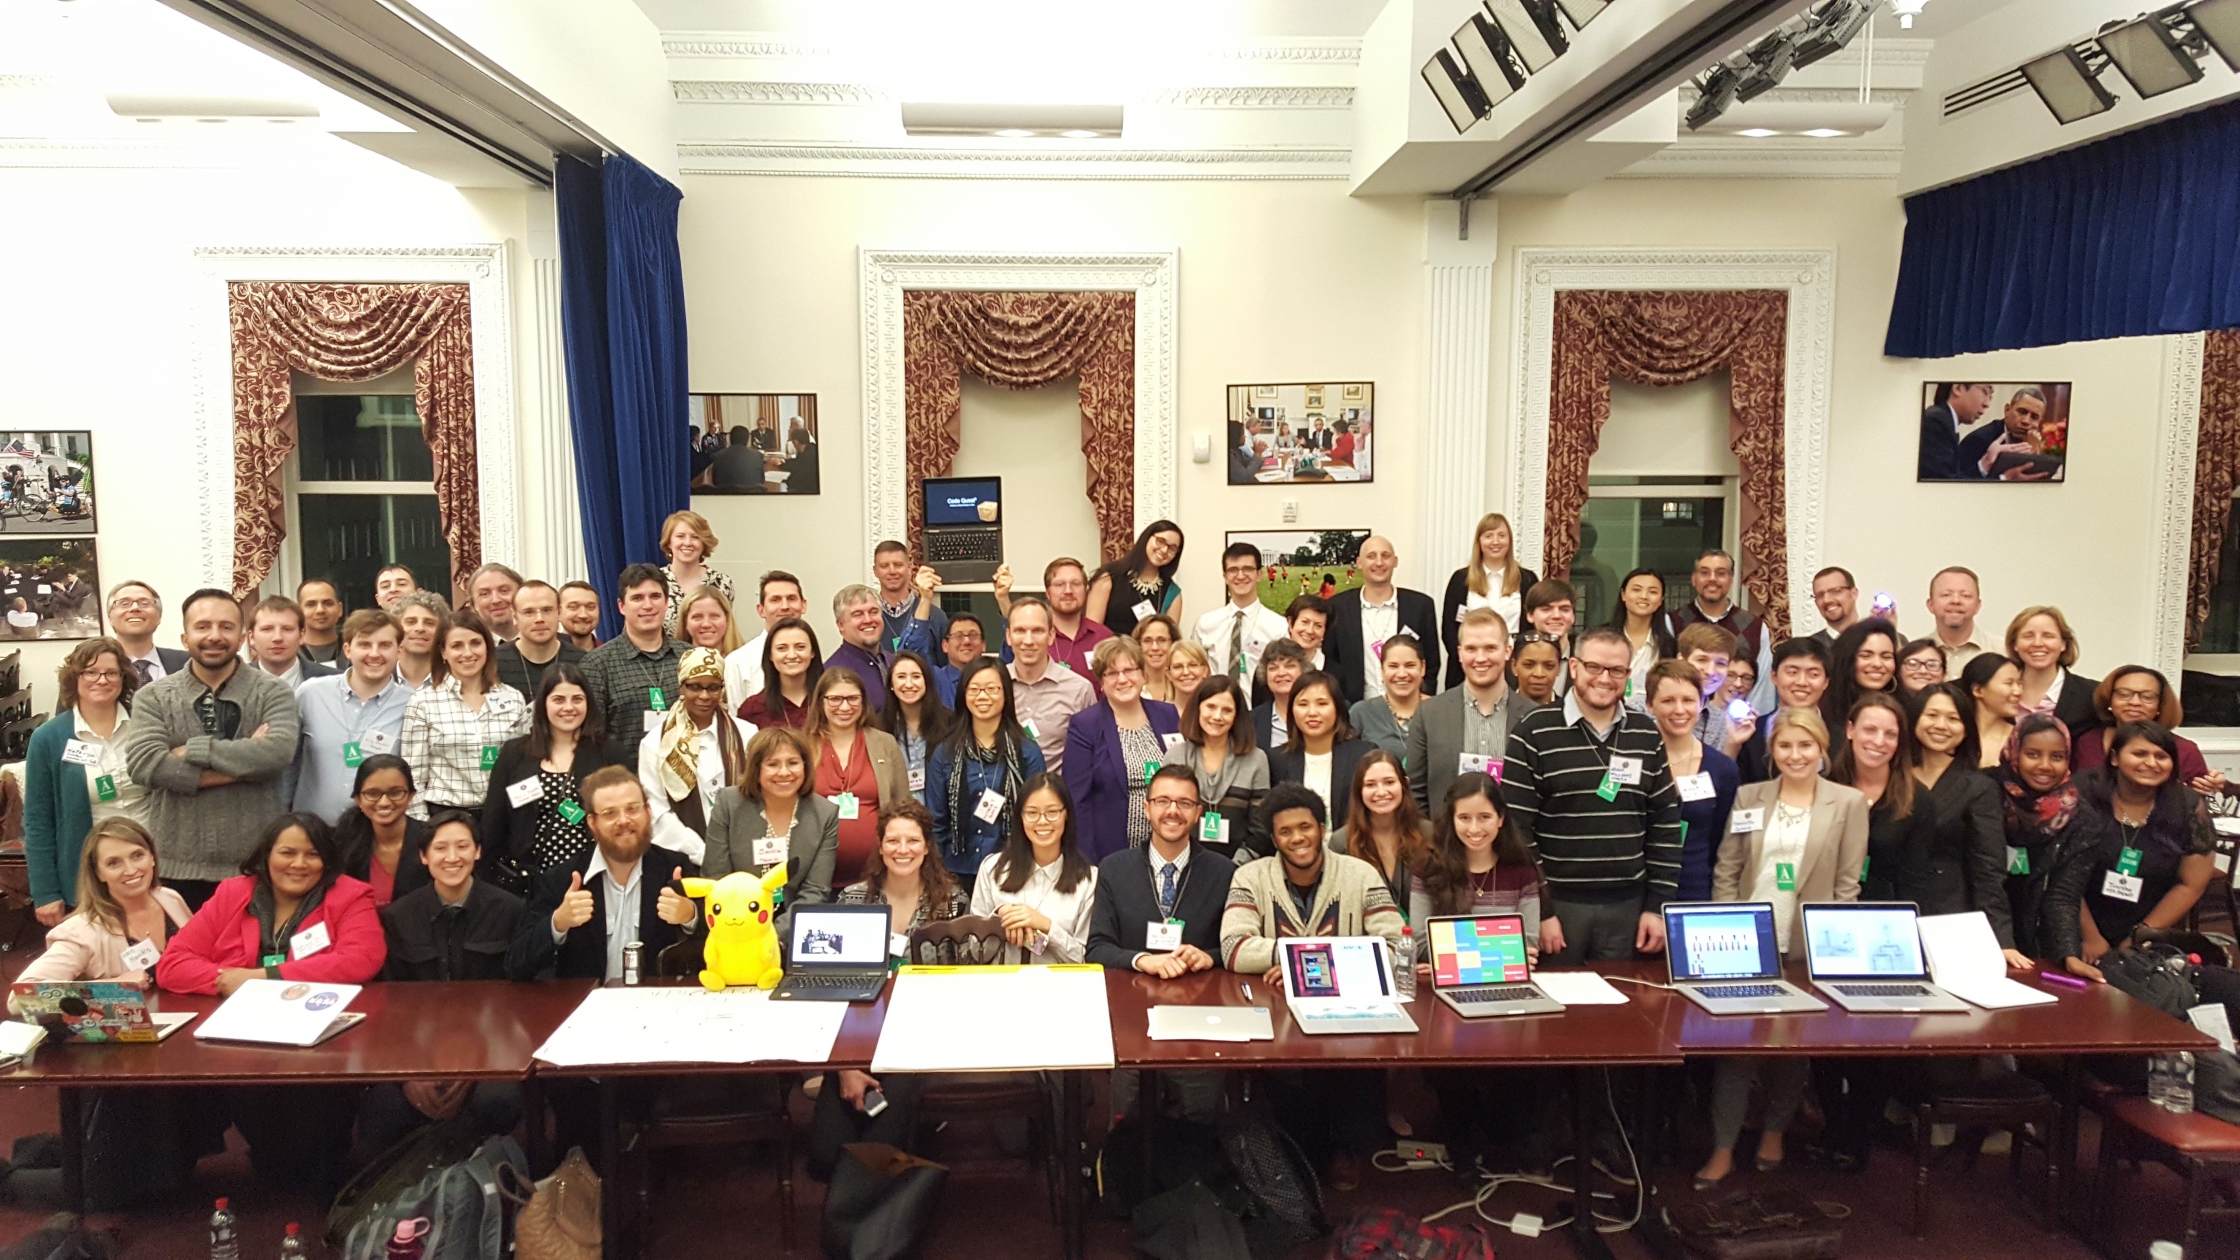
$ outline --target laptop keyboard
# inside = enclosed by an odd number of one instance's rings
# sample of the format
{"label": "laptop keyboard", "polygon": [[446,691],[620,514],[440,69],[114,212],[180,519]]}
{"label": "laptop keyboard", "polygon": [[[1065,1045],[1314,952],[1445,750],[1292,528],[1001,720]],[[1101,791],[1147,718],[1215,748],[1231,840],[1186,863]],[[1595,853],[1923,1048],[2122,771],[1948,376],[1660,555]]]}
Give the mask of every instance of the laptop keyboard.
{"label": "laptop keyboard", "polygon": [[1696,991],[1706,998],[1717,999],[1741,999],[1782,997],[1787,992],[1777,984],[1756,983],[1697,986]]}
{"label": "laptop keyboard", "polygon": [[997,561],[1001,559],[1001,543],[999,534],[991,530],[976,530],[956,533],[927,531],[924,539],[928,560],[934,562]]}
{"label": "laptop keyboard", "polygon": [[1849,996],[1877,998],[1929,997],[1930,993],[1926,987],[1918,984],[1860,983],[1836,985],[1837,990]]}
{"label": "laptop keyboard", "polygon": [[861,976],[819,975],[798,975],[788,978],[788,983],[795,988],[817,987],[822,988],[850,988],[859,987],[870,982],[869,977]]}
{"label": "laptop keyboard", "polygon": [[1532,987],[1483,987],[1454,990],[1449,995],[1455,1001],[1468,1004],[1516,1002],[1538,1000],[1540,994]]}

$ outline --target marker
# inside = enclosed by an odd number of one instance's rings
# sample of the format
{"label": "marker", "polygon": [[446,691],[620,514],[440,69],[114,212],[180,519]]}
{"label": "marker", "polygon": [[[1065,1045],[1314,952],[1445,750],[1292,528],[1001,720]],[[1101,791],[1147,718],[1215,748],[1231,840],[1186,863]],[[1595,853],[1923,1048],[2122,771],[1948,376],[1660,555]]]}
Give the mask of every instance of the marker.
{"label": "marker", "polygon": [[2041,971],[2038,978],[2044,981],[2063,985],[2082,990],[2090,989],[2090,982],[2085,979],[2055,972]]}

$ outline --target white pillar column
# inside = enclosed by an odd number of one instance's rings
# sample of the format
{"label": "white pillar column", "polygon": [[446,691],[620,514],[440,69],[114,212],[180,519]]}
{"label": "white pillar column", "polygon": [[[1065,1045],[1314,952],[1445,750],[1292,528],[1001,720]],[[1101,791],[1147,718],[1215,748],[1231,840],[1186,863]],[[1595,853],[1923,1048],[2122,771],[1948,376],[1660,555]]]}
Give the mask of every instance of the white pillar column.
{"label": "white pillar column", "polygon": [[562,335],[560,266],[555,211],[550,193],[530,194],[528,241],[530,305],[528,326],[523,339],[524,429],[528,438],[523,480],[533,496],[523,512],[531,532],[520,559],[530,573],[556,585],[572,579],[590,579],[579,510]]}
{"label": "white pillar column", "polygon": [[1450,198],[1425,202],[1424,282],[1425,398],[1422,433],[1421,525],[1414,563],[1419,588],[1437,597],[1470,545],[1470,530],[1487,509],[1487,441],[1490,428],[1490,345],[1496,239],[1494,204],[1489,198],[1472,205],[1469,240],[1460,239],[1460,206]]}

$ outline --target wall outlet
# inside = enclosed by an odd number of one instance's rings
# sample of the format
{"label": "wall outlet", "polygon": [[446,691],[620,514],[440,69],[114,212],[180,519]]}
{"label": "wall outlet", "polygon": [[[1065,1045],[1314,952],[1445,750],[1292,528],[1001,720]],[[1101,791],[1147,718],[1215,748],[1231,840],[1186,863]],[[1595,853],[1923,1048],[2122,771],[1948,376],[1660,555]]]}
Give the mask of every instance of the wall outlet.
{"label": "wall outlet", "polygon": [[1294,499],[1283,500],[1282,515],[1282,522],[1286,524],[1296,524],[1298,520],[1298,502]]}

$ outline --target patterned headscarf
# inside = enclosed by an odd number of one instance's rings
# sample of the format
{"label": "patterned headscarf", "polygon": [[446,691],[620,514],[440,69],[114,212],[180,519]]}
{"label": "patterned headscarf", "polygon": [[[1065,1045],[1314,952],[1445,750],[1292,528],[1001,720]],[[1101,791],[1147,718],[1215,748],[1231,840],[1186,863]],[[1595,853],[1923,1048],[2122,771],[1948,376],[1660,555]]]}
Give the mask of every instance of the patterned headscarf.
{"label": "patterned headscarf", "polygon": [[2066,775],[2056,786],[2042,791],[2029,784],[2019,772],[2020,750],[2025,739],[2050,730],[2060,735],[2065,750],[2074,750],[2068,729],[2061,720],[2047,713],[2024,714],[2017,722],[1991,776],[2002,790],[2006,830],[2010,841],[2026,846],[2056,839],[2074,819],[2082,798],[2073,775]]}
{"label": "patterned headscarf", "polygon": [[[679,675],[680,703],[670,710],[661,730],[658,768],[663,787],[671,800],[681,800],[699,788],[699,733],[681,702],[681,689],[685,683],[708,679],[725,680],[723,657],[712,649],[695,647],[686,649],[680,659]],[[737,784],[745,770],[745,750],[736,725],[719,704],[714,725],[727,783]]]}

